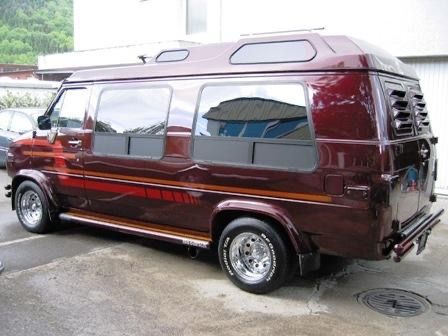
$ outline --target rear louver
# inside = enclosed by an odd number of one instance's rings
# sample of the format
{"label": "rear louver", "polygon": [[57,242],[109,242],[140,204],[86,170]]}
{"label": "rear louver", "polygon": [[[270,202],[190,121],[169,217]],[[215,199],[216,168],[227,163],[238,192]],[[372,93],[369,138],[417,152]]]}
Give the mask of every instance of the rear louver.
{"label": "rear louver", "polygon": [[414,113],[416,126],[419,133],[423,132],[429,127],[429,123],[428,112],[426,107],[426,103],[424,99],[423,94],[418,86],[416,87],[410,87],[409,90]]}
{"label": "rear louver", "polygon": [[388,94],[392,110],[393,123],[392,124],[395,134],[399,136],[412,135],[414,131],[414,122],[412,114],[411,106],[407,92],[406,88],[400,84],[391,82],[386,82],[387,94]]}

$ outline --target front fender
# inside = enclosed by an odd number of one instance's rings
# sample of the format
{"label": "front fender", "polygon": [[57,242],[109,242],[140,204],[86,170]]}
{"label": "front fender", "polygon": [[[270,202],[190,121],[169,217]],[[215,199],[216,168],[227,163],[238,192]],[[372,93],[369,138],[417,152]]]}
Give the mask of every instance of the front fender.
{"label": "front fender", "polygon": [[20,183],[25,180],[30,180],[37,184],[42,190],[48,199],[49,202],[56,208],[58,208],[59,203],[57,199],[56,195],[48,178],[41,172],[36,170],[28,169],[24,169],[18,171],[15,175],[12,180],[12,196],[11,194],[12,209],[15,210],[15,203],[14,205],[15,195],[16,191]]}
{"label": "front fender", "polygon": [[227,200],[218,204],[213,211],[211,219],[211,232],[215,232],[215,225],[218,225],[215,219],[224,212],[233,211],[231,212],[255,213],[272,219],[279,224],[287,235],[294,249],[298,253],[306,253],[312,251],[310,241],[296,228],[287,211],[277,206],[268,203],[256,201],[232,200]]}

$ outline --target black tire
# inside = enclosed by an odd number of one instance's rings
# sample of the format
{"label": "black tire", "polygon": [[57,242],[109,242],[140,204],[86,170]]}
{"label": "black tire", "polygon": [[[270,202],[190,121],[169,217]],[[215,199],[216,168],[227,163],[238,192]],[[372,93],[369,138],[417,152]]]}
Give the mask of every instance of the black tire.
{"label": "black tire", "polygon": [[[287,243],[277,231],[269,224],[261,220],[248,217],[242,217],[234,220],[226,226],[220,238],[218,250],[220,263],[223,270],[227,276],[236,286],[245,291],[257,294],[262,294],[270,292],[282,286],[288,277],[290,269],[291,261]],[[270,256],[270,261],[264,264],[264,260]],[[260,258],[259,251],[263,251],[263,259]],[[235,259],[239,262],[232,261],[232,255]]]}
{"label": "black tire", "polygon": [[39,186],[35,183],[31,181],[23,181],[18,187],[15,194],[15,199],[14,199],[17,216],[21,224],[27,231],[35,233],[45,233],[51,230],[52,224],[49,214],[50,210],[49,204],[47,198]]}

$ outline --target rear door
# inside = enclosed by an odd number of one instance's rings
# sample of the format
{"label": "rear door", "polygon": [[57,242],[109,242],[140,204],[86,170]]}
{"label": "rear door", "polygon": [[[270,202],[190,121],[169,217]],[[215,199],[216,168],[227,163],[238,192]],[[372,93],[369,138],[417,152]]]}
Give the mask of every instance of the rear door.
{"label": "rear door", "polygon": [[89,99],[90,91],[90,87],[73,87],[62,90],[58,97],[46,115],[50,117],[51,121],[51,130],[37,130],[33,145],[33,167],[43,172],[51,180],[52,186],[58,197],[61,206],[67,207],[83,208],[87,206],[84,189],[84,169],[83,165],[85,145],[89,143],[90,131],[85,130],[84,126],[86,111]]}
{"label": "rear door", "polygon": [[6,154],[8,150],[10,141],[15,137],[15,135],[9,131],[9,127],[11,119],[12,113],[11,111],[3,111],[1,112],[0,113],[0,166],[5,164],[6,160]]}

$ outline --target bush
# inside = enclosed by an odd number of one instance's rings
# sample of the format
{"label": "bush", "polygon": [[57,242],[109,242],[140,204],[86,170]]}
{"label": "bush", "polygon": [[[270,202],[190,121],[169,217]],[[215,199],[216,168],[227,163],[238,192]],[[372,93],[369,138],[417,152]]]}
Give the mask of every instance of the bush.
{"label": "bush", "polygon": [[34,96],[29,93],[22,94],[18,93],[15,94],[8,90],[5,95],[0,97],[0,109],[11,108],[24,108],[29,107],[42,108],[46,108],[50,103],[54,97],[56,93],[49,93],[43,97],[38,97]]}

